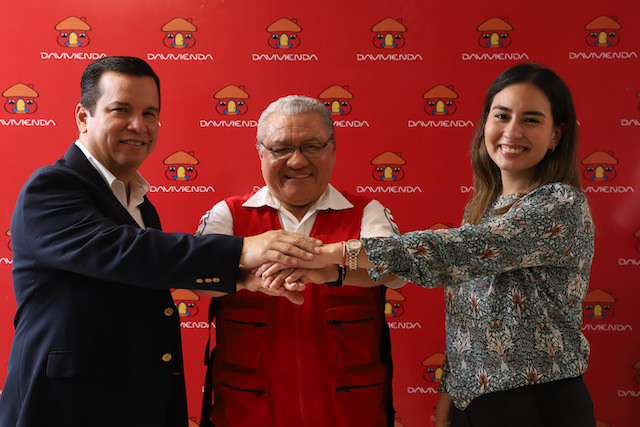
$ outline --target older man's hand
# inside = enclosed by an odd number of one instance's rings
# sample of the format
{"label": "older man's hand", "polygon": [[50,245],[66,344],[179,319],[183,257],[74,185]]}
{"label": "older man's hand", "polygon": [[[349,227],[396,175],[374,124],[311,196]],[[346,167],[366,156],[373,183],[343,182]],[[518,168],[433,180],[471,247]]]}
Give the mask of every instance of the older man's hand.
{"label": "older man's hand", "polygon": [[[258,269],[256,273],[264,278],[271,277],[282,277],[281,271],[291,268],[302,268],[307,270],[312,270],[325,269],[333,265],[340,264],[343,258],[342,251],[342,243],[337,243],[325,244],[321,246],[319,251],[313,256],[309,258],[297,261],[295,265],[287,264],[280,262],[273,262],[262,264]],[[329,273],[336,271],[334,267]],[[275,282],[282,283],[283,279]],[[317,273],[312,276],[317,278]]]}
{"label": "older man's hand", "polygon": [[279,263],[287,267],[295,267],[301,262],[310,262],[321,252],[320,247],[322,243],[320,240],[294,233],[278,230],[274,230],[258,235],[244,238],[240,261],[240,265],[245,268],[255,268],[267,262],[274,262]]}

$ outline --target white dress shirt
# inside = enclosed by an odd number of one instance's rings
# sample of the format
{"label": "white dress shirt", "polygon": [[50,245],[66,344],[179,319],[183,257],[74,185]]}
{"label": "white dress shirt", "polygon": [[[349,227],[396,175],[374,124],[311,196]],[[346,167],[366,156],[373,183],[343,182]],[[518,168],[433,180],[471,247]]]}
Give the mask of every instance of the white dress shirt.
{"label": "white dress shirt", "polygon": [[125,184],[119,180],[103,165],[99,162],[78,139],[75,143],[92,165],[98,172],[106,182],[116,198],[127,211],[131,215],[141,228],[146,228],[139,207],[144,201],[144,196],[150,187],[149,183],[137,172],[129,184],[130,190],[129,200],[127,196]]}

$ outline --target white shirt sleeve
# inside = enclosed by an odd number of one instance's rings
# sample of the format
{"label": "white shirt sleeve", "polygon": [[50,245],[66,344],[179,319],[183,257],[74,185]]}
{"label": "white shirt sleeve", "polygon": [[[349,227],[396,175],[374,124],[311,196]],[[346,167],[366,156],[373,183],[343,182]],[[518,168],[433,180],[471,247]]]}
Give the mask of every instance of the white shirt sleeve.
{"label": "white shirt sleeve", "polygon": [[[384,207],[378,200],[373,200],[364,207],[361,228],[361,238],[370,237],[386,237],[395,234],[399,234],[399,230],[393,219],[390,210]],[[396,279],[384,285],[388,288],[397,289],[405,285],[407,282],[401,279]]]}
{"label": "white shirt sleeve", "polygon": [[205,234],[218,234],[233,235],[233,218],[230,209],[224,200],[219,202],[203,215],[198,226],[195,236],[199,236]]}

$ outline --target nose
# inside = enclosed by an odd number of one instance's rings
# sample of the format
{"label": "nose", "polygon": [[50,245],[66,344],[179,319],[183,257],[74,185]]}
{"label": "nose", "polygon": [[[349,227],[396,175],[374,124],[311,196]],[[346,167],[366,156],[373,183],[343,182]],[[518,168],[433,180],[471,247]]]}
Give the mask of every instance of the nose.
{"label": "nose", "polygon": [[287,166],[291,167],[292,168],[301,168],[305,166],[309,163],[308,159],[302,153],[300,149],[301,148],[296,148],[293,153],[291,157],[287,160]]}
{"label": "nose", "polygon": [[131,117],[128,128],[138,133],[142,133],[147,131],[147,125],[142,115],[135,115]]}
{"label": "nose", "polygon": [[522,137],[522,127],[520,123],[519,124],[516,120],[512,120],[505,126],[503,134],[507,139],[517,139]]}

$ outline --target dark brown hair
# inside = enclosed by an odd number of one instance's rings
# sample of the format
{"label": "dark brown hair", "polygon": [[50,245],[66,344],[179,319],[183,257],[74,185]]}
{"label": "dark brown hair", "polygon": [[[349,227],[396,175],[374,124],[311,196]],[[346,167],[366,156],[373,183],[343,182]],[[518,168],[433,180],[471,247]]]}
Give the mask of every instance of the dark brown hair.
{"label": "dark brown hair", "polygon": [[491,83],[486,94],[482,113],[476,127],[470,150],[473,175],[474,192],[467,205],[464,222],[475,224],[479,224],[493,201],[502,191],[501,171],[490,157],[485,147],[484,130],[494,96],[508,86],[519,83],[530,83],[542,91],[550,102],[553,125],[561,128],[562,134],[554,150],[548,152],[536,167],[535,175],[526,192],[544,185],[555,182],[563,182],[582,191],[578,163],[578,134],[575,109],[570,91],[560,77],[553,71],[533,63],[522,63],[514,66],[504,71]]}

